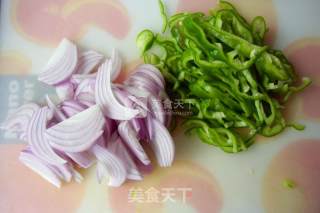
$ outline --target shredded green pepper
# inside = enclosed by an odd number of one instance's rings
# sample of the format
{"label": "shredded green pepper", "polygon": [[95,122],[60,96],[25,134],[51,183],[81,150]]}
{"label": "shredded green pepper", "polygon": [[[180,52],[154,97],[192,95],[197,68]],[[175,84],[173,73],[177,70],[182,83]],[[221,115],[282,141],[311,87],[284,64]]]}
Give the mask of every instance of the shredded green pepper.
{"label": "shredded green pepper", "polygon": [[160,0],[158,0],[160,11],[160,12],[162,19],[163,23],[162,32],[163,33],[166,31],[168,23],[168,19],[166,14],[165,7],[162,1]]}
{"label": "shredded green pepper", "polygon": [[149,49],[153,44],[154,36],[152,31],[148,30],[143,30],[145,31],[140,32],[137,37],[136,42],[138,48],[142,53]]}
{"label": "shredded green pepper", "polygon": [[[293,67],[281,51],[272,49],[263,42],[268,29],[264,18],[260,16],[256,17],[249,23],[241,16],[233,5],[225,1],[221,0],[217,8],[211,10],[208,16],[201,12],[191,13],[187,12],[176,14],[168,19],[163,2],[159,0],[160,11],[163,21],[162,32],[168,31],[169,35],[156,34],[148,30],[142,31],[137,37],[137,45],[146,63],[151,63],[159,68],[167,81],[166,89],[172,100],[178,99],[183,102],[183,106],[189,106],[193,115],[185,115],[183,125],[188,133],[196,133],[203,142],[218,147],[227,153],[236,153],[245,150],[254,143],[254,139],[257,134],[269,137],[279,134],[287,127],[292,127],[298,130],[304,130],[303,124],[287,123],[281,112],[283,105],[293,93],[300,92],[312,82],[309,78],[303,78],[301,86],[296,84],[297,80]],[[161,48],[162,54],[153,51],[154,48]]]}

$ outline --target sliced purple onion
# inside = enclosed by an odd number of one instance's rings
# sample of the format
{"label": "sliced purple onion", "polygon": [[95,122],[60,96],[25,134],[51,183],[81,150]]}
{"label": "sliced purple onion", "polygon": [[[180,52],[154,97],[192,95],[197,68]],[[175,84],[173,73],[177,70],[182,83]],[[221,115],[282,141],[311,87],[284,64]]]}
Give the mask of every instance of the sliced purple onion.
{"label": "sliced purple onion", "polygon": [[112,81],[116,79],[119,75],[121,71],[122,62],[120,56],[119,57],[119,52],[115,49],[113,49],[112,52],[110,60],[112,61],[112,65],[113,69],[111,71],[111,79]]}
{"label": "sliced purple onion", "polygon": [[75,94],[75,99],[79,102],[87,106],[91,106],[95,104],[95,83],[95,79],[91,78],[87,79],[85,79],[81,82],[79,84],[76,89]]}
{"label": "sliced purple onion", "polygon": [[151,80],[151,79],[157,83],[159,87],[160,86],[163,90],[165,87],[165,81],[162,74],[161,73],[156,67],[150,64],[145,64],[138,66],[136,73],[137,74],[142,74]]}
{"label": "sliced purple onion", "polygon": [[73,116],[80,112],[80,111],[77,110],[68,106],[62,106],[61,108],[63,112],[68,118]]}
{"label": "sliced purple onion", "polygon": [[20,154],[19,159],[24,165],[28,167],[36,173],[38,174],[49,182],[51,183],[55,186],[59,188],[61,187],[61,182],[59,179],[59,178],[52,169],[49,168],[46,164],[31,153],[23,151]]}
{"label": "sliced purple onion", "polygon": [[113,87],[114,94],[117,99],[122,104],[127,107],[134,109],[134,108],[139,110],[139,114],[134,118],[131,119],[130,122],[137,133],[140,129],[139,118],[144,117],[145,117],[146,114],[145,109],[134,103],[135,102],[130,99],[130,94],[124,90],[120,89],[117,87]]}
{"label": "sliced purple onion", "polygon": [[[165,83],[164,85],[164,80],[159,70],[153,66],[152,65],[144,64],[146,65],[141,65],[135,69],[135,71],[125,82],[126,85],[131,86],[141,91],[141,93],[145,93],[150,94],[157,96],[158,96],[161,91],[164,91]],[[147,97],[144,94],[143,97]]]}
{"label": "sliced purple onion", "polygon": [[70,82],[76,85],[80,84],[83,80],[88,79],[95,79],[97,74],[98,73],[93,73],[91,74],[82,75],[80,74],[73,74],[71,77]]}
{"label": "sliced purple onion", "polygon": [[118,137],[116,140],[112,140],[108,142],[108,149],[121,159],[124,164],[126,168],[127,174],[127,179],[136,180],[142,180],[142,176],[138,169],[137,168],[127,149],[119,137],[118,135]]}
{"label": "sliced purple onion", "polygon": [[142,164],[140,161],[136,161],[136,165],[139,170],[140,171],[144,174],[150,174],[153,170],[154,168],[152,164],[151,163],[147,165]]}
{"label": "sliced purple onion", "polygon": [[49,110],[47,107],[42,107],[35,112],[30,122],[28,127],[27,136],[28,142],[33,153],[42,160],[51,164],[62,164],[67,162],[63,159],[57,154],[54,151],[50,145],[46,137],[45,136],[46,127],[47,123],[47,118]]}
{"label": "sliced purple onion", "polygon": [[136,86],[127,85],[125,86],[126,90],[127,91],[132,95],[136,97],[143,98],[147,99],[150,95],[154,95],[150,93],[151,92],[140,88],[134,87]]}
{"label": "sliced purple onion", "polygon": [[95,101],[95,97],[90,93],[83,93],[79,94],[76,98],[76,102],[77,101],[82,104],[86,106],[86,107],[90,107],[96,104]]}
{"label": "sliced purple onion", "polygon": [[166,118],[165,112],[163,107],[162,100],[153,96],[150,96],[148,100],[148,102],[152,116],[161,122],[163,124],[165,124]]}
{"label": "sliced purple onion", "polygon": [[116,99],[124,106],[126,107],[133,108],[133,101],[132,101],[128,98],[130,94],[126,91],[115,86],[112,86],[112,90]]}
{"label": "sliced purple onion", "polygon": [[58,165],[48,165],[48,166],[58,177],[66,182],[70,182],[73,176],[73,167],[71,165],[67,164],[62,164]]}
{"label": "sliced purple onion", "polygon": [[95,81],[97,81],[93,78],[88,78],[90,79],[85,79],[79,83],[76,89],[75,93],[75,97],[77,97],[79,94],[84,93],[91,93],[94,97],[95,87]]}
{"label": "sliced purple onion", "polygon": [[138,110],[132,109],[121,105],[115,97],[112,90],[111,79],[111,75],[113,68],[114,70],[113,64],[111,59],[109,62],[106,62],[101,65],[98,71],[95,88],[95,99],[96,103],[100,106],[105,116],[117,120],[129,120],[135,117],[139,112]]}
{"label": "sliced purple onion", "polygon": [[57,95],[61,101],[70,100],[73,98],[74,94],[74,85],[70,82],[65,82],[58,84],[56,87],[56,91]]}
{"label": "sliced purple onion", "polygon": [[175,146],[174,145],[173,140],[169,132],[166,128],[161,122],[156,119],[152,119],[152,123],[154,128],[153,137],[152,139],[151,137],[151,146],[154,152],[159,165],[162,167],[166,167],[171,166],[174,159]]}
{"label": "sliced purple onion", "polygon": [[80,183],[83,179],[83,178],[80,173],[77,172],[74,168],[71,163],[65,163],[67,164],[55,165],[47,165],[60,179],[65,181],[66,182],[70,182],[73,178],[76,182]]}
{"label": "sliced purple onion", "polygon": [[46,95],[46,98],[47,104],[50,110],[52,110],[53,114],[53,115],[57,121],[60,121],[58,122],[65,120],[66,118],[66,117],[61,110],[56,107],[56,106],[52,101],[48,95]]}
{"label": "sliced purple onion", "polygon": [[140,140],[149,141],[149,135],[146,123],[146,119],[147,115],[145,118],[141,118],[139,120],[138,118],[140,127],[139,136]]}
{"label": "sliced purple onion", "polygon": [[141,170],[150,170],[152,165],[139,140],[145,140],[151,145],[160,166],[171,166],[174,156],[174,144],[164,125],[168,126],[172,115],[164,112],[164,107],[161,101],[165,96],[165,83],[163,77],[158,69],[151,65],[142,65],[137,67],[132,75],[122,84],[111,83],[120,75],[122,62],[117,51],[113,49],[110,60],[104,62],[98,69],[98,73],[92,73],[102,61],[103,56],[95,51],[80,52],[78,58],[78,51],[76,46],[65,38],[56,50],[43,71],[39,76],[39,80],[49,85],[53,85],[60,100],[57,105],[47,96],[47,107],[40,108],[37,104],[28,104],[18,109],[16,113],[7,119],[2,128],[18,133],[18,137],[29,142],[29,146],[21,152],[20,159],[24,164],[58,187],[61,185],[61,179],[69,183],[72,179],[80,183],[84,177],[74,169],[79,167],[88,168],[97,161],[97,177],[99,182],[109,175],[109,186],[120,186],[126,179],[137,180],[142,180]]}
{"label": "sliced purple onion", "polygon": [[167,99],[170,103],[171,103],[169,98],[167,94],[164,92],[161,93],[159,98],[162,100],[164,113],[165,113],[165,125],[168,129],[169,128],[172,120],[172,110],[169,110],[172,108],[167,106],[166,107],[167,110],[165,110],[165,108],[164,104]]}
{"label": "sliced purple onion", "polygon": [[142,118],[147,116],[146,115],[148,110],[147,103],[145,103],[143,102],[144,98],[142,99],[141,100],[133,96],[123,88],[117,87],[114,86],[113,89],[114,94],[118,101],[125,106],[130,108],[132,109],[136,109],[140,112],[139,113],[136,117],[136,118],[131,119],[132,123],[133,124],[135,129],[138,131],[139,128],[136,121],[134,121],[138,118]]}
{"label": "sliced purple onion", "polygon": [[148,113],[146,118],[145,121],[148,133],[149,140],[153,139],[154,135],[153,137],[154,128],[152,120],[152,116],[151,113]]}
{"label": "sliced purple onion", "polygon": [[96,175],[98,182],[99,183],[101,184],[103,179],[106,177],[107,177],[108,172],[106,167],[103,162],[98,161],[96,165]]}
{"label": "sliced purple onion", "polygon": [[36,111],[38,111],[40,107],[37,104],[33,103],[28,103],[23,105],[17,109],[11,114],[8,117],[5,122],[1,125],[1,129],[2,129],[13,132],[25,133],[27,130],[27,128],[31,119]]}
{"label": "sliced purple onion", "polygon": [[86,151],[82,151],[84,152],[67,152],[66,155],[70,158],[78,165],[83,168],[88,168],[92,166],[95,161],[93,156],[90,152]]}
{"label": "sliced purple onion", "polygon": [[81,112],[87,108],[86,106],[80,103],[75,101],[70,101],[71,100],[67,101],[64,101],[61,105],[61,109],[63,112],[68,118],[73,116],[74,115],[79,113],[80,112]]}
{"label": "sliced purple onion", "polygon": [[112,135],[117,129],[117,125],[116,121],[113,120],[108,118],[105,118],[105,122],[104,135],[105,140],[109,141],[107,140],[111,139]]}
{"label": "sliced purple onion", "polygon": [[127,145],[135,155],[142,163],[146,165],[150,163],[150,161],[143,148],[140,143],[136,133],[128,121],[122,121],[118,126],[118,132],[122,139]]}
{"label": "sliced purple onion", "polygon": [[79,74],[89,74],[93,69],[97,67],[100,62],[102,61],[103,57],[103,55],[95,51],[91,50],[83,52],[81,55],[80,55],[76,73]]}
{"label": "sliced purple onion", "polygon": [[[134,118],[129,121],[133,128],[135,132],[139,133],[141,129],[139,118]],[[139,138],[138,135],[137,138]]]}
{"label": "sliced purple onion", "polygon": [[74,109],[79,112],[80,112],[86,109],[86,107],[80,103],[74,100],[67,100],[69,101],[65,101],[61,103],[61,107],[69,107]]}
{"label": "sliced purple onion", "polygon": [[77,48],[73,43],[66,39],[63,39],[48,62],[46,67],[44,69],[40,74],[38,78],[38,80],[45,83],[49,85],[56,85],[69,79],[76,69],[78,59]]}
{"label": "sliced purple onion", "polygon": [[135,75],[131,76],[127,82],[126,80],[126,84],[132,86],[137,89],[153,95],[158,95],[161,90],[161,88],[159,87],[153,82],[148,79],[142,78]]}
{"label": "sliced purple onion", "polygon": [[92,147],[91,152],[95,155],[99,162],[99,167],[97,168],[101,171],[97,172],[99,174],[98,179],[102,180],[102,176],[106,175],[104,174],[106,173],[100,170],[105,169],[108,173],[110,177],[108,185],[116,187],[121,185],[126,179],[127,174],[126,169],[124,165],[120,159],[115,155],[109,151],[105,148],[97,144],[96,144]]}
{"label": "sliced purple onion", "polygon": [[144,110],[145,112],[149,111],[147,101],[147,99],[143,98],[136,97],[132,95],[129,95],[128,98],[130,100],[137,106]]}
{"label": "sliced purple onion", "polygon": [[47,139],[50,141],[51,146],[59,150],[67,152],[81,152],[89,149],[102,134],[104,126],[104,118],[98,106],[96,105],[91,107],[47,129],[46,134]]}
{"label": "sliced purple onion", "polygon": [[82,175],[74,169],[72,171],[73,178],[77,183],[81,183],[83,180],[84,179]]}

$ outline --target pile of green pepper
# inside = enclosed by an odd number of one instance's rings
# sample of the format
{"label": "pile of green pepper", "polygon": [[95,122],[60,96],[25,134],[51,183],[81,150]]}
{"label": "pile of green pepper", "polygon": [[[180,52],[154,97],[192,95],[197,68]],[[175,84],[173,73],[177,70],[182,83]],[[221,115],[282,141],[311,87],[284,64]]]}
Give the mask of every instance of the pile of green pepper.
{"label": "pile of green pepper", "polygon": [[160,0],[160,13],[163,19],[163,34],[156,34],[149,30],[142,31],[137,37],[137,45],[143,56],[145,63],[151,63],[159,68],[167,81],[167,91],[172,100],[179,99],[186,106],[191,106],[192,115],[185,116],[184,125],[188,133],[196,132],[203,142],[219,147],[225,152],[234,153],[245,150],[254,142],[254,138],[258,134],[269,137],[278,134],[289,125],[301,130],[304,126],[288,124],[283,117],[281,110],[291,94],[302,90],[311,83],[310,79],[304,77],[300,86],[294,86],[297,80],[293,67],[281,51],[273,49],[264,44],[264,38],[267,31],[266,23],[263,17],[258,16],[248,23],[229,2],[221,1],[216,9],[210,11],[210,16],[202,13],[180,13],[168,18],[165,13],[164,6]]}

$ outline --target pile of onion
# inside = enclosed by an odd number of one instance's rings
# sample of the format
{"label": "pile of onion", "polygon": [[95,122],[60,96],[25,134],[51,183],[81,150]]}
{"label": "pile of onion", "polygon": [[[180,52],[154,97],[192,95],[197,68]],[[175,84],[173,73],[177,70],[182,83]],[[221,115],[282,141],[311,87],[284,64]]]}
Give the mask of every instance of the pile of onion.
{"label": "pile of onion", "polygon": [[168,98],[164,91],[165,83],[163,77],[156,67],[146,64],[138,66],[127,80],[121,84],[112,83],[117,77],[121,70],[121,60],[117,51],[113,50],[110,58],[104,59],[103,55],[91,50],[80,52],[75,44],[64,38],[57,48],[44,69],[40,74],[38,79],[42,82],[55,87],[59,101],[54,102],[47,94],[46,99],[47,104],[43,106],[35,103],[28,103],[20,107],[3,123],[2,128],[15,133],[21,139],[27,141],[28,145],[21,153],[19,159],[27,166],[57,187],[61,187],[61,181],[69,182],[73,179],[79,183],[83,178],[76,170],[76,168],[88,168],[96,163],[96,173],[99,183],[103,178],[108,178],[108,186],[119,186],[127,180],[142,180],[142,175],[138,168],[144,165],[149,166],[151,162],[143,147],[142,143],[150,146],[154,152],[158,163],[162,167],[167,167],[172,164],[174,157],[174,143],[167,129],[172,115],[164,110],[163,100]]}

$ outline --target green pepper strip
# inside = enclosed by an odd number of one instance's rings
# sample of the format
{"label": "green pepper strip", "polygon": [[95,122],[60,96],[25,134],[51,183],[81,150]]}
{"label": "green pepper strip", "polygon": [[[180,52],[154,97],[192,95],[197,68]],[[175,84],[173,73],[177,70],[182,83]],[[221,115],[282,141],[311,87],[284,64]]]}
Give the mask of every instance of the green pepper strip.
{"label": "green pepper strip", "polygon": [[[261,17],[256,17],[249,25],[245,20],[229,2],[220,1],[218,10],[213,11],[211,16],[206,16],[202,13],[183,13],[177,14],[168,19],[165,13],[164,5],[159,1],[161,14],[163,19],[163,30],[170,29],[171,37],[156,36],[149,30],[142,31],[137,38],[137,44],[147,63],[151,63],[159,68],[167,81],[166,88],[170,96],[182,98],[184,104],[191,103],[191,109],[194,114],[188,117],[189,125],[187,132],[195,131],[203,142],[220,147],[223,151],[231,153],[243,151],[253,143],[255,134],[259,134],[270,137],[279,133],[289,126],[301,130],[305,127],[298,124],[287,124],[281,114],[280,110],[281,106],[270,94],[280,95],[285,102],[292,93],[301,91],[311,83],[310,79],[303,79],[302,85],[296,87],[292,86],[296,77],[294,73],[293,67],[281,51],[270,49],[263,45],[263,40],[267,31],[265,20]],[[238,127],[243,128],[249,128],[250,132],[243,137],[236,132]],[[157,46],[165,51],[161,57],[153,48]]]}
{"label": "green pepper strip", "polygon": [[162,27],[162,33],[164,33],[166,31],[168,23],[168,19],[165,11],[165,7],[162,1],[163,0],[158,0],[158,1],[160,12],[162,19],[163,26]]}

